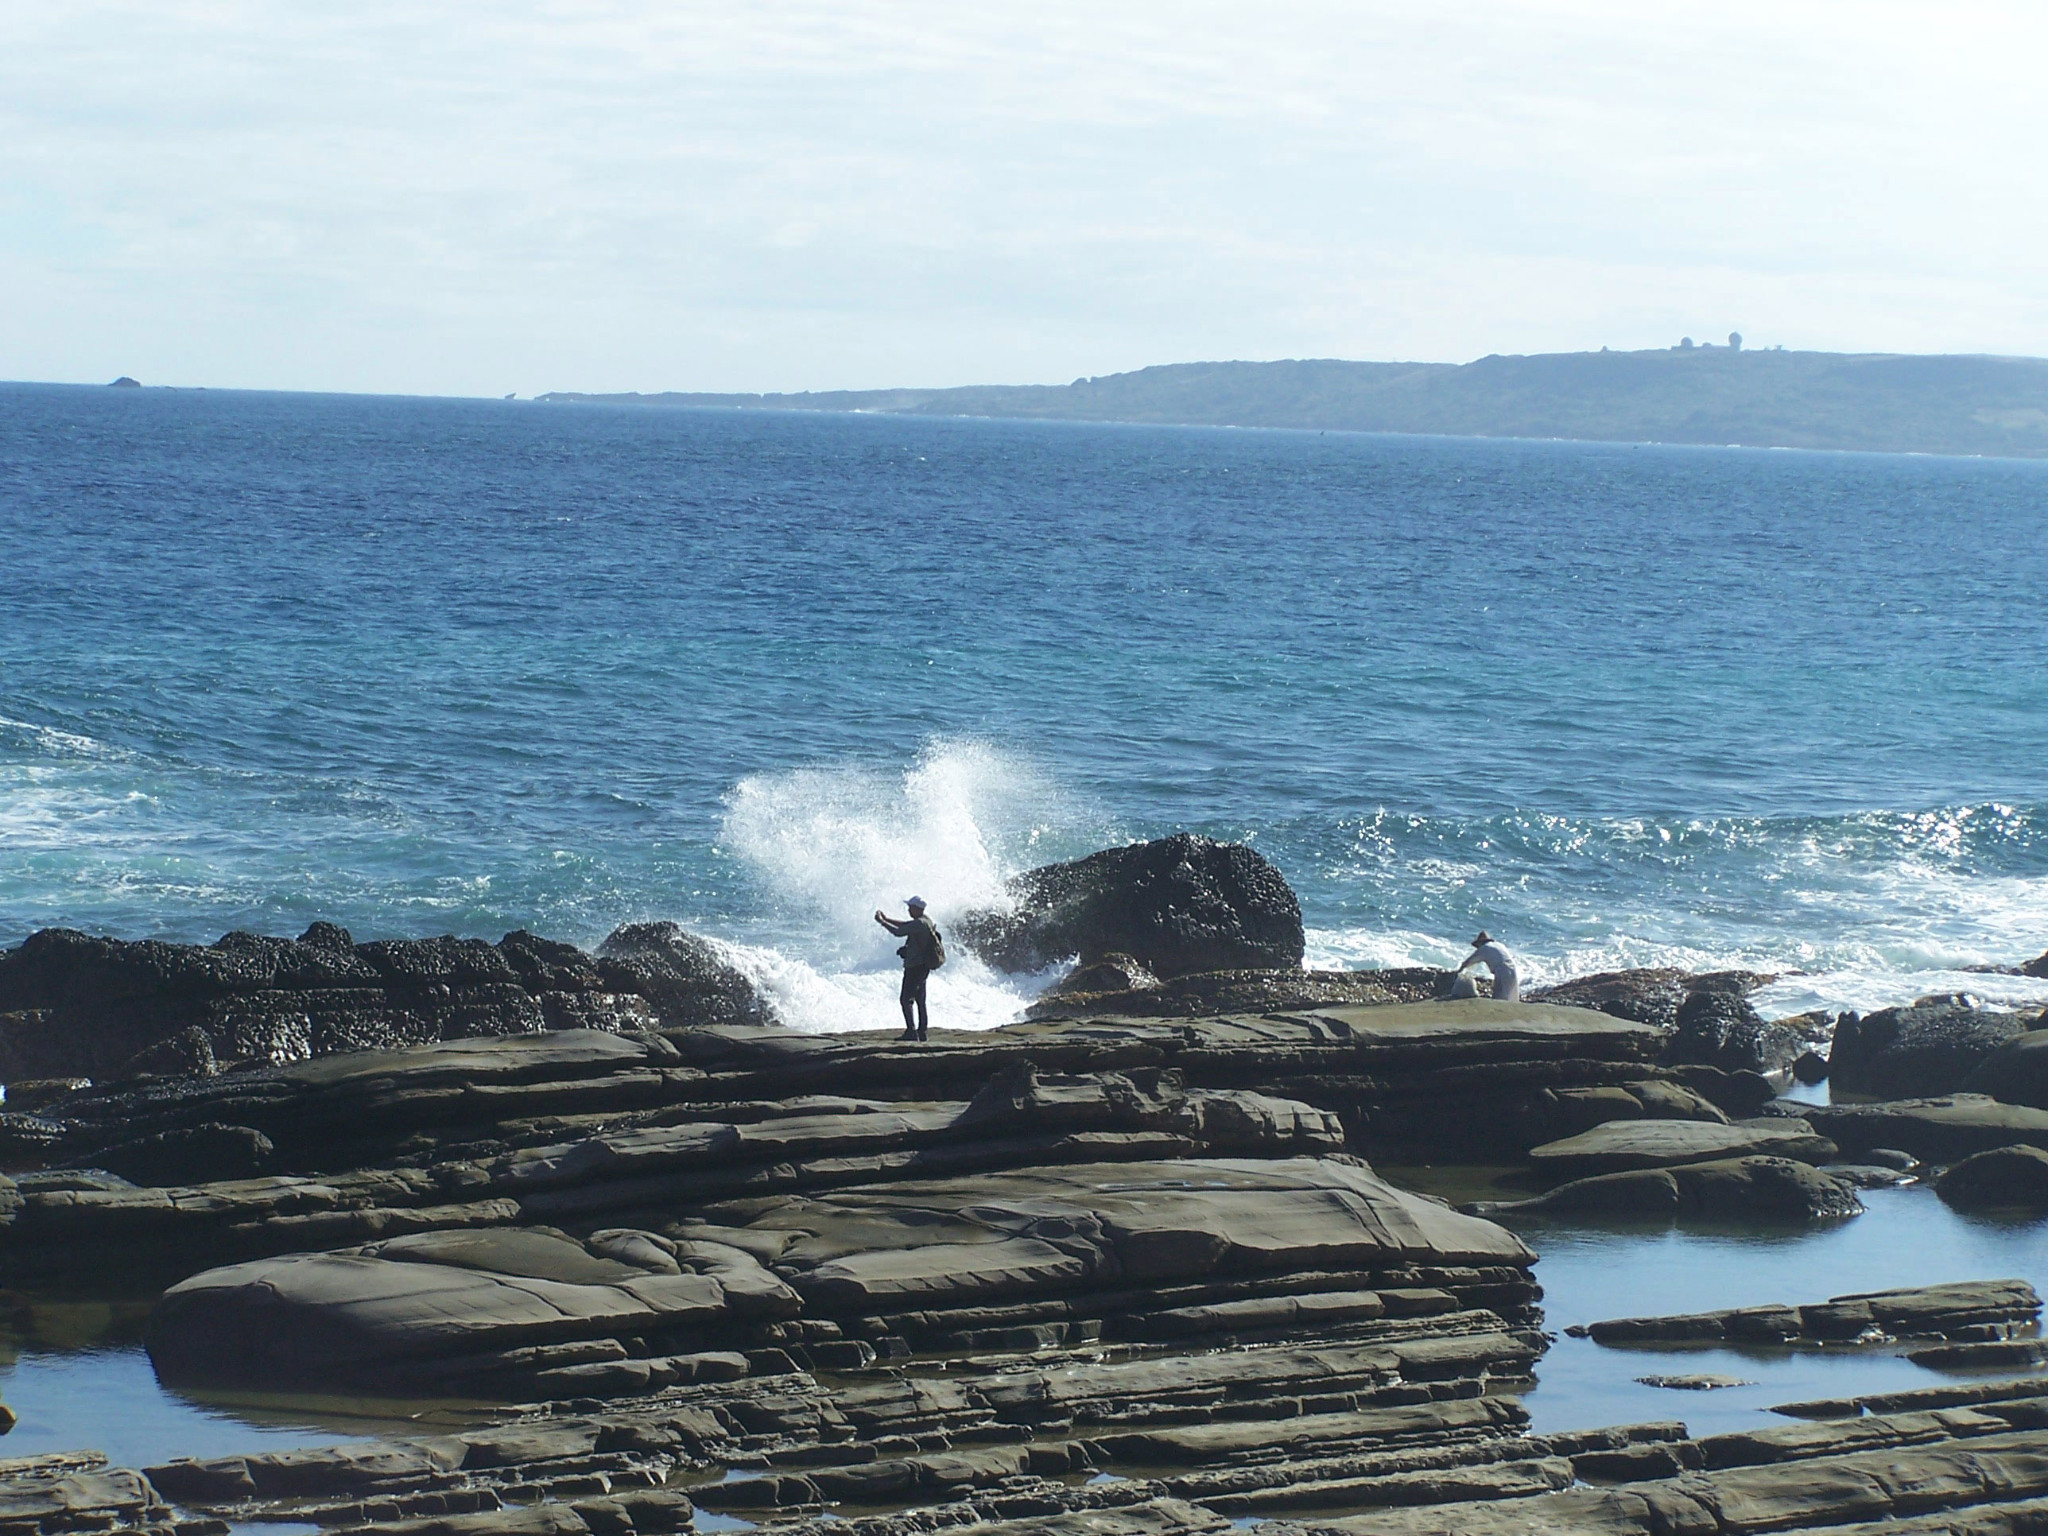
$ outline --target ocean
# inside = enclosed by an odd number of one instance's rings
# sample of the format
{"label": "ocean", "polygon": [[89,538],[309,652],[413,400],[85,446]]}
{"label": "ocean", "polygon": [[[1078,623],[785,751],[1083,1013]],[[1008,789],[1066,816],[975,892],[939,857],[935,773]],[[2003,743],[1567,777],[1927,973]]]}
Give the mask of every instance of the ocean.
{"label": "ocean", "polygon": [[[0,405],[0,946],[47,925],[206,942],[235,927],[290,935],[317,917],[369,938],[530,929],[592,945],[620,922],[669,917],[724,944],[800,1029],[892,1024],[895,946],[868,914],[923,893],[942,926],[1020,868],[1182,828],[1253,842],[1301,893],[1313,966],[1444,964],[1485,925],[1542,981],[1630,964],[1772,970],[1764,1011],[1877,1006],[1940,990],[2048,1002],[2048,983],[1972,971],[2048,950],[2048,463],[1741,450],[229,392],[1,386]],[[985,1028],[1014,1016],[1051,977],[1001,977],[962,954],[932,981],[936,1022]]]}

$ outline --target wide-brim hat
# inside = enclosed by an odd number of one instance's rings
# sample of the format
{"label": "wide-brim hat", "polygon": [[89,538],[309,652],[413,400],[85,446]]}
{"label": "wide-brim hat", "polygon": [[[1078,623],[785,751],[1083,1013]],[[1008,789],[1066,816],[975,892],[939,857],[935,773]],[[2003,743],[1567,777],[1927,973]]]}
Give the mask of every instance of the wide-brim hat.
{"label": "wide-brim hat", "polygon": [[906,900],[906,907],[912,910],[924,910],[927,906],[926,900],[919,896],[912,896]]}
{"label": "wide-brim hat", "polygon": [[1475,947],[1492,942],[1491,935],[1486,931],[1482,929],[1472,941]]}

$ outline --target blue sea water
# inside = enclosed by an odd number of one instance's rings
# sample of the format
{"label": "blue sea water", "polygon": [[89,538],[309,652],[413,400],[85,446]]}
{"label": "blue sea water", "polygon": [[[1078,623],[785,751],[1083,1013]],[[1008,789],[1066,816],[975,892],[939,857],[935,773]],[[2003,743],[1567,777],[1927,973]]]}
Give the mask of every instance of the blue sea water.
{"label": "blue sea water", "polygon": [[[1875,1004],[1957,986],[2008,999],[2048,997],[2048,985],[1961,972],[2048,949],[2048,464],[2008,461],[411,399],[0,386],[0,945],[47,925],[194,940],[338,919],[363,937],[535,930],[592,944],[619,922],[667,916],[729,943],[801,1028],[887,1023],[894,949],[866,915],[919,890],[944,920],[1020,867],[1182,827],[1255,842],[1301,892],[1316,965],[1444,962],[1483,924],[1525,957],[1538,980],[1624,964],[1740,965],[1796,973],[1763,995],[1768,1008]],[[1013,1014],[1042,980],[995,977],[967,959],[934,979],[940,1018],[989,1025]]]}

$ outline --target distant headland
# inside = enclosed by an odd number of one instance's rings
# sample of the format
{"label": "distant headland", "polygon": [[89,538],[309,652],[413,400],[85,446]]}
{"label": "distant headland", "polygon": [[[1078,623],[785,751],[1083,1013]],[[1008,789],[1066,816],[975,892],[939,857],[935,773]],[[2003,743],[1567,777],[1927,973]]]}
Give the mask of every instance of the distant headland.
{"label": "distant headland", "polygon": [[1375,363],[1328,359],[1174,364],[1048,386],[980,386],[777,394],[543,394],[541,402],[740,409],[835,411],[1526,438],[1542,438],[2048,458],[2048,360],[1999,356],[1850,354],[1743,349],[1733,336],[1729,344],[1656,350],[1485,357],[1467,364]]}

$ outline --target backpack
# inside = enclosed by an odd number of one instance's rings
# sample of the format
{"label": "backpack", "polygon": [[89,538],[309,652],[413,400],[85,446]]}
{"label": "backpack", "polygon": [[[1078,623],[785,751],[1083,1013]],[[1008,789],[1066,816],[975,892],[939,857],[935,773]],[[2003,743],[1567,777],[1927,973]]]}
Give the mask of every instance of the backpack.
{"label": "backpack", "polygon": [[[928,969],[936,969],[944,965],[946,957],[942,936],[936,926],[927,919],[919,919],[914,926],[923,930],[924,942],[920,943],[914,932],[898,950],[898,955],[910,963],[920,965]],[[922,949],[924,953],[921,961],[913,951]]]}

